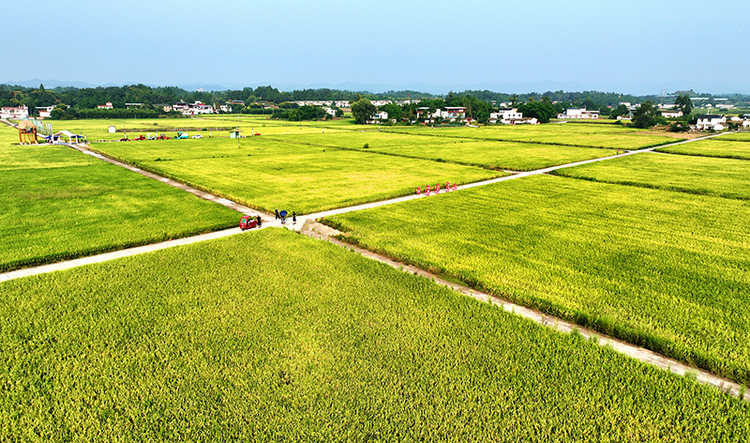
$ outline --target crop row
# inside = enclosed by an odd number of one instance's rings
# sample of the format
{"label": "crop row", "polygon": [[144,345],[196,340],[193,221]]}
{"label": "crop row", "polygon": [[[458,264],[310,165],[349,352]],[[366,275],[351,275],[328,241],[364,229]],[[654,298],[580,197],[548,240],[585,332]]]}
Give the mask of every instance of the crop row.
{"label": "crop row", "polygon": [[[658,149],[658,151],[695,156],[728,158],[750,160],[750,140],[746,139],[743,141],[737,141],[727,138],[731,136],[721,136],[723,137],[681,144]],[[745,135],[743,134],[732,135],[734,136]]]}

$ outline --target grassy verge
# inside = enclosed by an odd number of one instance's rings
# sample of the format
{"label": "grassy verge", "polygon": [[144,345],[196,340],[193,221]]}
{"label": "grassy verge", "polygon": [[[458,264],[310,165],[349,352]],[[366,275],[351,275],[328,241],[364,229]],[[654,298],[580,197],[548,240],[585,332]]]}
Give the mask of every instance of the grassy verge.
{"label": "grassy verge", "polygon": [[562,335],[492,307],[331,245],[275,228],[232,237],[0,284],[0,383],[0,440],[93,441],[187,440],[192,441],[368,440],[431,441],[603,441],[743,441],[750,431],[750,405],[688,379],[648,366],[572,335]]}
{"label": "grassy verge", "polygon": [[546,176],[538,176],[389,206],[387,210],[366,210],[327,218],[325,222],[348,230],[348,240],[402,261],[456,279],[499,296],[587,326],[744,383],[750,382],[750,298],[750,236],[745,228],[750,212],[746,202]]}

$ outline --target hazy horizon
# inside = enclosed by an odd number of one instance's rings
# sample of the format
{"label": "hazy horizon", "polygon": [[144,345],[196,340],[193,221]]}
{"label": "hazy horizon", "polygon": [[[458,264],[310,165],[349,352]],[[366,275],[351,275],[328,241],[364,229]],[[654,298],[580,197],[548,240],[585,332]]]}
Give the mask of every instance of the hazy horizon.
{"label": "hazy horizon", "polygon": [[82,0],[73,4],[56,0],[43,0],[28,8],[0,7],[7,17],[15,18],[6,25],[6,36],[17,36],[0,48],[0,53],[7,64],[0,82],[19,84],[34,79],[58,79],[62,82],[95,85],[119,84],[246,86],[270,85],[284,89],[362,85],[366,88],[413,89],[438,94],[469,89],[483,89],[511,93],[590,90],[638,95],[653,95],[687,89],[708,93],[750,93],[749,58],[739,56],[744,35],[743,14],[731,14],[732,7],[708,8],[693,0],[674,5],[636,0],[618,5],[588,0],[572,3],[543,0],[521,3],[474,1],[461,4],[446,1],[356,3],[351,0],[335,0],[320,4],[290,0],[236,3],[223,0],[206,1],[119,2]]}

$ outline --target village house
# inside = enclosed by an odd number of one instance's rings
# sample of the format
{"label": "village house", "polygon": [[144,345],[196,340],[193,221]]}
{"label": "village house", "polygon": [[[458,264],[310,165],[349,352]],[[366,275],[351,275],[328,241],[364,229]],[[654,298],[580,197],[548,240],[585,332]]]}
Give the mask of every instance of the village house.
{"label": "village house", "polygon": [[376,120],[387,120],[388,118],[388,113],[385,111],[378,111],[373,115],[373,119]]}
{"label": "village house", "polygon": [[661,113],[662,117],[667,118],[679,118],[683,116],[683,112],[680,110],[671,109],[669,110],[662,110]]}
{"label": "village house", "polygon": [[7,119],[24,119],[29,117],[28,106],[22,106],[20,107],[4,107],[0,108],[0,118]]}
{"label": "village house", "polygon": [[199,101],[195,101],[197,102],[191,104],[182,102],[174,104],[172,107],[172,109],[177,111],[186,116],[192,116],[200,114],[214,114],[214,108]]}
{"label": "village house", "polygon": [[569,108],[564,113],[558,114],[557,119],[599,119],[599,111],[589,111],[585,108]]}
{"label": "village house", "polygon": [[54,106],[49,106],[45,107],[36,107],[40,119],[49,118],[51,117],[51,111],[56,107]]}
{"label": "village house", "polygon": [[504,109],[501,109],[497,112],[490,113],[489,122],[492,123],[499,123],[508,125],[523,124],[537,124],[538,120],[535,118],[524,118],[522,113],[518,112],[517,108],[508,108]]}
{"label": "village house", "polygon": [[113,104],[110,102],[108,102],[104,105],[99,105],[98,104],[97,109],[113,109]]}
{"label": "village house", "polygon": [[697,118],[696,129],[701,130],[714,130],[719,131],[725,128],[726,121],[726,117],[723,115],[712,115],[698,115]]}
{"label": "village house", "polygon": [[465,119],[466,113],[466,107],[447,107],[438,109],[431,115],[429,115],[429,107],[421,107],[417,109],[417,118],[421,118],[423,115],[427,115],[424,120],[431,122],[438,117],[452,122]]}

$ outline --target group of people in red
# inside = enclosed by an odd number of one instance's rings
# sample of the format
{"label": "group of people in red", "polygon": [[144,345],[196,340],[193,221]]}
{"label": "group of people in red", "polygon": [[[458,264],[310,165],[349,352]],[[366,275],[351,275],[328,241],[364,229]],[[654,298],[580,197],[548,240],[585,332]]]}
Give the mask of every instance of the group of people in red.
{"label": "group of people in red", "polygon": [[[430,185],[427,185],[424,191],[425,195],[431,195],[432,192],[439,194],[441,190],[441,184],[437,183],[433,189]],[[455,183],[451,184],[450,182],[446,182],[445,187],[442,189],[444,192],[455,191],[457,190],[457,184]],[[421,195],[423,191],[422,191],[421,187],[416,187],[416,195]]]}

